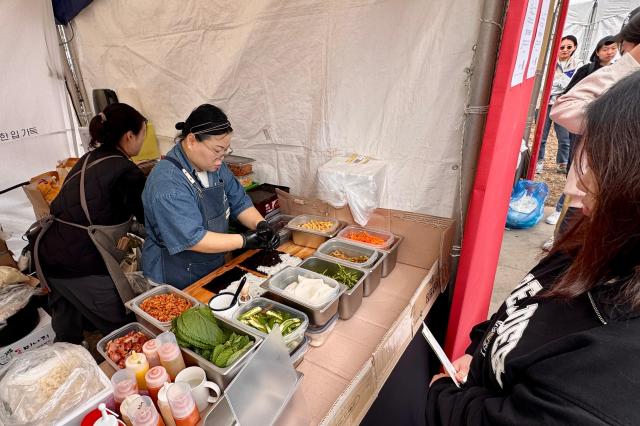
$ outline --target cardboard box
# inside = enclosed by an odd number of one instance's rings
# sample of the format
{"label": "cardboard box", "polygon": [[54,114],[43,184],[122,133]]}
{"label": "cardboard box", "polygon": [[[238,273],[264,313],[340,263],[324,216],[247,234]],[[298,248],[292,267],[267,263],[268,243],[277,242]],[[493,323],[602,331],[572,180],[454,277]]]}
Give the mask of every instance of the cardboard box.
{"label": "cardboard box", "polygon": [[55,335],[51,323],[51,318],[43,309],[38,308],[40,319],[38,324],[34,330],[28,335],[18,341],[4,347],[0,348],[0,373],[4,370],[9,362],[15,357],[20,355],[30,350],[38,348],[54,341]]}
{"label": "cardboard box", "polygon": [[[436,261],[441,260],[438,264],[437,281],[441,291],[445,288],[449,280],[450,268],[450,252],[455,230],[455,220],[448,218],[443,218],[424,214],[385,209],[376,209],[366,227],[384,230],[405,238],[398,251],[398,262],[429,270]],[[276,190],[278,197],[281,211],[290,215],[311,214],[336,218],[348,224],[356,224],[348,207],[337,209],[321,200],[293,195]]]}
{"label": "cardboard box", "polygon": [[378,390],[376,383],[375,370],[373,366],[372,360],[368,360],[358,374],[339,398],[325,418],[322,425],[333,425],[338,426],[359,424],[378,394]]}

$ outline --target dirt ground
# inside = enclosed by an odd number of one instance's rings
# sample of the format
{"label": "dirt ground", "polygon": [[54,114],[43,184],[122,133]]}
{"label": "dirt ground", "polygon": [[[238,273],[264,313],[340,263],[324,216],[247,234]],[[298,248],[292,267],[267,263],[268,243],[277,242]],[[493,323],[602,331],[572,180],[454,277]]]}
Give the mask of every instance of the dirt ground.
{"label": "dirt ground", "polygon": [[[556,157],[558,142],[552,125],[552,127],[547,140],[545,155],[544,170],[541,174],[536,175],[536,180],[546,182],[549,188],[549,194],[545,203],[548,206],[555,206],[563,191],[566,179],[565,175],[557,172]],[[531,144],[533,140],[533,132],[531,138]]]}

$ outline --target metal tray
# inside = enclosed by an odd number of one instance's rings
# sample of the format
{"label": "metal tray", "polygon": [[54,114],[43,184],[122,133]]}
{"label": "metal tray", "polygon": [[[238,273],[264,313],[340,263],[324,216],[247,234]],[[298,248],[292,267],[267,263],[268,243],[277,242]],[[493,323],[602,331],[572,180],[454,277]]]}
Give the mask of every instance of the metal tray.
{"label": "metal tray", "polygon": [[143,325],[137,322],[126,324],[126,325],[116,330],[99,340],[96,346],[98,352],[107,362],[116,371],[120,369],[116,363],[112,361],[107,354],[106,347],[107,343],[112,340],[123,336],[133,331],[139,331],[141,332],[151,339],[155,338],[157,334]]}
{"label": "metal tray", "polygon": [[[378,259],[378,251],[375,249],[361,245],[351,243],[350,240],[332,239],[319,246],[315,254],[315,256],[324,258],[339,262],[343,265],[365,270],[369,269]],[[336,250],[340,250],[350,257],[365,256],[369,258],[367,261],[359,263],[346,260],[335,257],[330,254],[330,253]]]}
{"label": "metal tray", "polygon": [[387,255],[382,265],[382,278],[386,277],[393,271],[395,267],[397,262],[398,252],[399,247],[404,238],[405,237],[399,236],[394,234],[395,239],[393,245],[386,251]]}
{"label": "metal tray", "polygon": [[353,287],[345,291],[340,298],[338,310],[340,318],[346,320],[352,317],[361,305],[363,296],[363,284],[370,272],[368,271],[344,265],[342,263],[318,257],[313,256],[306,259],[299,267],[323,274],[326,272],[328,276],[337,272],[339,266],[359,274],[359,279]]}
{"label": "metal tray", "polygon": [[[287,267],[264,282],[263,287],[269,291],[272,299],[293,307],[307,314],[311,325],[316,327],[324,325],[338,312],[339,298],[345,291],[345,287],[334,280],[321,274],[298,267]],[[310,278],[316,278],[321,279],[327,284],[338,288],[337,294],[325,304],[321,306],[312,306],[300,300],[285,292],[284,288],[297,280],[298,275],[304,276]]]}
{"label": "metal tray", "polygon": [[292,233],[286,226],[295,216],[286,215],[281,213],[278,213],[273,216],[265,220],[276,230],[280,236],[281,244],[290,240]]}
{"label": "metal tray", "polygon": [[[352,225],[346,227],[339,232],[338,236],[339,238],[362,245],[380,250],[388,250],[393,244],[394,238],[394,234],[382,230],[363,227]],[[365,242],[349,239],[346,235],[350,232],[357,232],[362,231],[367,232],[367,233],[380,238],[384,240],[385,242],[381,244],[370,244]]]}
{"label": "metal tray", "polygon": [[[287,224],[286,228],[291,231],[294,244],[311,248],[317,248],[322,244],[336,235],[343,225],[339,220],[322,216],[306,215],[298,215]],[[328,221],[333,223],[333,227],[329,230],[325,232],[321,232],[300,228],[299,226],[312,220]]]}
{"label": "metal tray", "polygon": [[236,324],[214,313],[216,320],[221,324],[222,328],[241,334],[249,335],[255,341],[254,345],[233,364],[229,367],[221,368],[189,349],[181,347],[185,363],[187,366],[196,365],[202,368],[205,372],[208,379],[213,381],[223,390],[226,388],[253,352],[263,340],[261,336],[253,331],[238,327]]}
{"label": "metal tray", "polygon": [[308,326],[309,322],[308,316],[303,312],[267,298],[258,297],[237,309],[232,315],[232,321],[241,328],[246,328],[265,338],[267,334],[241,322],[238,318],[243,314],[256,307],[263,307],[273,308],[287,312],[292,315],[292,317],[301,319],[302,323],[295,331],[283,337],[284,342],[291,352],[296,350],[304,340],[304,334]]}
{"label": "metal tray", "polygon": [[125,303],[125,306],[134,313],[138,322],[160,331],[168,331],[171,327],[171,321],[163,322],[156,319],[144,311],[140,306],[143,301],[150,297],[162,294],[167,294],[172,293],[190,301],[192,303],[192,307],[204,305],[200,301],[184,292],[170,285],[164,284],[155,287],[145,292]]}

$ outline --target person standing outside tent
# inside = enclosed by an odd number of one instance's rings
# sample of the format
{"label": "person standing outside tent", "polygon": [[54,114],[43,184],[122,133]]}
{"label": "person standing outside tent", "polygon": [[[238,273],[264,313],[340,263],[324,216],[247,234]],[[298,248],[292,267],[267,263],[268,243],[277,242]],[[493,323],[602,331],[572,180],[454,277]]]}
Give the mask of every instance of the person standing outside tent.
{"label": "person standing outside tent", "polygon": [[85,318],[105,335],[131,321],[126,314],[121,294],[124,276],[120,270],[116,271],[111,270],[101,249],[92,237],[104,226],[111,229],[125,225],[123,232],[127,230],[132,215],[142,222],[144,216],[141,196],[145,183],[145,175],[131,160],[141,149],[146,133],[146,118],[128,104],[116,103],[108,106],[90,121],[91,150],[79,160],[69,173],[58,195],[51,204],[51,213],[55,218],[48,227],[41,231],[34,248],[34,259],[39,273],[50,287],[49,302],[52,314],[52,327],[58,341],[80,344],[83,339],[83,326]]}
{"label": "person standing outside tent", "polygon": [[[537,163],[536,172],[540,174],[543,170],[547,139],[552,125],[552,120],[548,114],[557,97],[561,95],[565,90],[578,67],[583,64],[574,57],[578,44],[575,36],[571,35],[567,35],[562,38],[558,55],[558,61],[555,66],[554,78],[545,121]],[[553,123],[556,136],[558,140],[558,148],[556,158],[557,167],[559,172],[566,173],[570,147],[569,132],[563,127],[557,123]]]}
{"label": "person standing outside tent", "polygon": [[[257,210],[243,188],[223,161],[224,156],[231,153],[230,144],[233,129],[225,113],[215,105],[203,104],[193,110],[185,122],[176,123],[176,127],[180,132],[176,145],[149,175],[143,195],[147,236],[143,249],[143,268],[145,276],[158,283],[167,283],[182,289],[223,265],[225,252],[243,248],[250,249],[275,249],[279,244],[279,238]],[[242,234],[228,234],[228,222],[231,215],[250,230]]]}
{"label": "person standing outside tent", "polygon": [[[590,58],[590,62],[579,68],[574,74],[564,93],[568,92],[578,83],[586,77],[603,67],[611,64],[618,53],[618,46],[613,36],[607,36],[599,40]],[[555,207],[555,211],[546,218],[545,222],[551,225],[556,225],[559,219],[563,206],[565,195],[563,192]],[[580,136],[570,132],[570,147],[569,151],[568,164],[571,164],[576,141]]]}
{"label": "person standing outside tent", "polygon": [[584,193],[584,218],[562,238],[549,254],[529,272],[490,319],[474,327],[466,354],[453,362],[458,380],[467,379],[459,389],[445,373],[433,376],[428,393],[426,416],[428,425],[638,425],[637,407],[640,388],[640,369],[636,358],[640,348],[640,228],[640,136],[640,73],[635,73],[619,82],[600,98],[589,105],[586,114],[586,130],[580,159],[588,166],[580,177],[579,185]]}
{"label": "person standing outside tent", "polygon": [[[599,97],[618,81],[630,74],[640,70],[640,13],[635,13],[615,38],[620,44],[620,52],[622,57],[613,64],[603,68],[585,78],[578,83],[567,93],[559,98],[551,112],[551,117],[574,133],[580,135],[584,133],[584,113],[587,106]],[[577,145],[563,193],[568,197],[569,205],[556,232],[560,235],[567,231],[580,215],[584,193],[578,189],[578,171],[583,170],[579,160],[580,145]],[[618,212],[611,212],[612,215]]]}

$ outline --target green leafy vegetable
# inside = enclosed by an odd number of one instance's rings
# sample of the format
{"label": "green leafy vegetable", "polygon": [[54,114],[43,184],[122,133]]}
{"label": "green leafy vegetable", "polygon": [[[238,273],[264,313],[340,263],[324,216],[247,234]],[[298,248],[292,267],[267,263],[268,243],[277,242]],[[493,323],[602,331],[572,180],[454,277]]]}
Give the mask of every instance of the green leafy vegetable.
{"label": "green leafy vegetable", "polygon": [[194,307],[184,312],[172,321],[172,331],[176,336],[179,346],[191,349],[204,358],[208,359],[221,369],[230,366],[243,354],[253,346],[254,342],[246,335],[241,335],[223,330],[219,325],[210,309],[206,307]]}
{"label": "green leafy vegetable", "polygon": [[[332,275],[328,275],[332,278],[348,287],[349,289],[353,288],[358,281],[359,277],[357,272],[353,270],[349,270],[341,265],[338,265],[338,271]],[[323,275],[327,275],[326,273],[323,273]]]}

